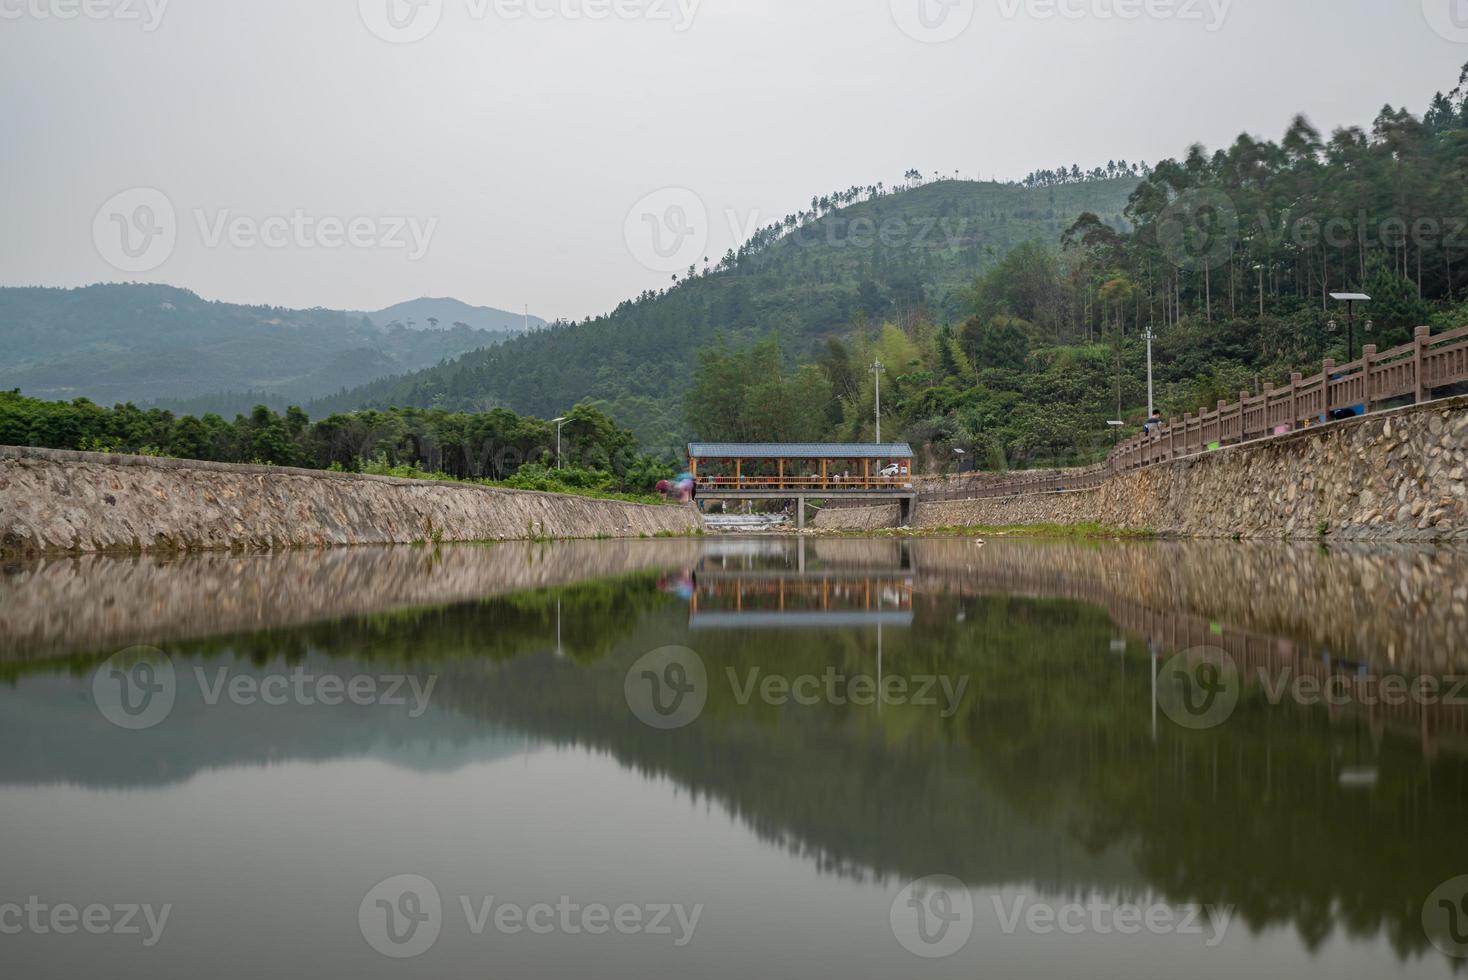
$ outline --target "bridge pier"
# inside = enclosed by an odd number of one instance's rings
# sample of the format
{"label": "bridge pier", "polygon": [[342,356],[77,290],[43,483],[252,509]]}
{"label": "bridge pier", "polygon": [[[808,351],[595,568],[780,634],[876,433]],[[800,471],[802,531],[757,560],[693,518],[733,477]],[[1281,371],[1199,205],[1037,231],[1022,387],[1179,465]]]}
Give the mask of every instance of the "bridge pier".
{"label": "bridge pier", "polygon": [[807,516],[806,499],[804,496],[799,496],[796,501],[797,507],[797,529],[803,532],[806,528]]}

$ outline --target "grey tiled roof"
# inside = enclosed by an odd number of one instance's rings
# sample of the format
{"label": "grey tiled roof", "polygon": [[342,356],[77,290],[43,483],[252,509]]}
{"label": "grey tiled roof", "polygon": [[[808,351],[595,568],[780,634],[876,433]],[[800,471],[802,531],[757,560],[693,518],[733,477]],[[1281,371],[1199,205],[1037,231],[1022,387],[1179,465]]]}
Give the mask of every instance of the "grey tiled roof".
{"label": "grey tiled roof", "polygon": [[689,457],[700,459],[865,459],[898,460],[914,458],[913,449],[907,444],[766,444],[694,443],[689,446]]}

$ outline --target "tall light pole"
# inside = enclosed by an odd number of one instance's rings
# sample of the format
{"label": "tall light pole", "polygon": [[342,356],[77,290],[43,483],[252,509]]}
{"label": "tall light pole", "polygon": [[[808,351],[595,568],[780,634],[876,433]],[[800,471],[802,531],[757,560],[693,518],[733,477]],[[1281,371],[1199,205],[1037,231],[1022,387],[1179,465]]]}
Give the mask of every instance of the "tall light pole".
{"label": "tall light pole", "polygon": [[557,426],[556,447],[557,471],[562,470],[562,430],[568,419],[567,417],[561,417],[550,421]]}
{"label": "tall light pole", "polygon": [[1155,337],[1154,329],[1150,324],[1146,329],[1144,334],[1147,347],[1147,376],[1148,398],[1148,417],[1149,421],[1155,414],[1155,395],[1153,365],[1153,344]]}
{"label": "tall light pole", "polygon": [[870,370],[875,377],[876,435],[876,444],[882,445],[881,428],[881,411],[880,378],[885,368],[878,357]]}
{"label": "tall light pole", "polygon": [[1262,320],[1265,314],[1265,282],[1264,277],[1265,269],[1263,263],[1257,263],[1255,267],[1259,273],[1259,292],[1258,296],[1259,308],[1259,316]]}

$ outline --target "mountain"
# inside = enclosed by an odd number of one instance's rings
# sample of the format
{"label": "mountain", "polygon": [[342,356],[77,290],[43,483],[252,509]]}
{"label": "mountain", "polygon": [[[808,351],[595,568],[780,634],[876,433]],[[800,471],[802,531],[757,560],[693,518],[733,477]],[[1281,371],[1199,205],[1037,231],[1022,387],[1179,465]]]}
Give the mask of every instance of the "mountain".
{"label": "mountain", "polygon": [[[426,368],[452,357],[503,342],[524,329],[518,317],[513,331],[454,326],[418,331],[402,325],[380,325],[363,315],[321,309],[301,310],[210,302],[186,290],[151,284],[105,284],[74,289],[0,288],[0,389],[18,388],[36,398],[63,400],[85,397],[105,404],[128,402],[234,413],[260,400],[275,405],[318,397],[382,377]],[[423,301],[444,312],[457,311],[486,323],[487,314],[451,300]]]}
{"label": "mountain", "polygon": [[398,322],[409,329],[427,330],[434,329],[449,329],[461,323],[473,329],[514,334],[520,334],[545,327],[547,323],[542,318],[492,308],[471,306],[454,298],[421,298],[392,306],[382,310],[360,314],[372,321],[376,326],[386,328]]}
{"label": "mountain", "polygon": [[814,202],[812,210],[760,231],[740,252],[665,291],[648,292],[601,317],[578,324],[561,323],[405,377],[386,379],[313,403],[312,416],[367,407],[410,406],[478,410],[499,406],[548,418],[588,398],[606,402],[613,415],[647,442],[667,442],[683,433],[681,397],[689,385],[698,350],[723,336],[738,344],[779,332],[787,354],[803,358],[857,325],[926,310],[941,317],[958,314],[962,292],[1017,245],[1036,238],[1053,244],[1082,213],[1091,212],[1118,229],[1125,227],[1121,212],[1140,178],[1126,177],[1037,187],[946,179],[910,189],[855,188]]}

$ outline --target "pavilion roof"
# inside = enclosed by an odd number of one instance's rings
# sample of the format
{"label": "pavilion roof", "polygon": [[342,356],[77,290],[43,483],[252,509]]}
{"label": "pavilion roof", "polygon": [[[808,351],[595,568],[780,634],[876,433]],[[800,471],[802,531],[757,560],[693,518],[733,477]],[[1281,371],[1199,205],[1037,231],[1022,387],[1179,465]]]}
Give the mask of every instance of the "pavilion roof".
{"label": "pavilion roof", "polygon": [[842,444],[820,443],[784,444],[772,443],[743,444],[727,443],[694,443],[689,445],[689,457],[695,459],[728,459],[761,460],[793,459],[806,460],[830,459],[835,460],[861,459],[884,460],[907,460],[915,457],[909,444]]}

